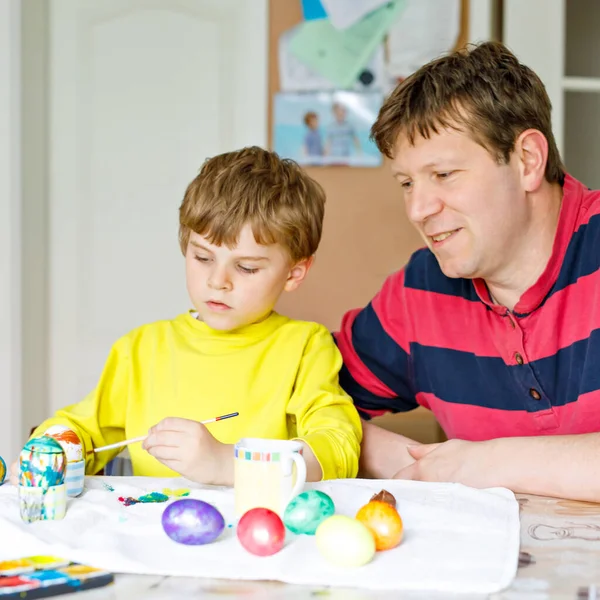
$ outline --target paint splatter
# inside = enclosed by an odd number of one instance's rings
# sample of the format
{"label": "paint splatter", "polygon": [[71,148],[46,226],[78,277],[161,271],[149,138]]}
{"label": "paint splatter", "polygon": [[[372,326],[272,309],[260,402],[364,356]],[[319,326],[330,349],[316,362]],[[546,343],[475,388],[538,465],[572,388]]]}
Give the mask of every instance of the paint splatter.
{"label": "paint splatter", "polygon": [[125,506],[130,506],[134,505],[138,503],[160,503],[165,502],[169,499],[168,495],[157,492],[153,492],[140,496],[138,498],[130,497],[119,497],[118,500],[120,502]]}
{"label": "paint splatter", "polygon": [[185,497],[190,495],[190,489],[187,488],[175,489],[164,488],[162,491],[165,495],[172,497]]}
{"label": "paint splatter", "polygon": [[112,492],[115,491],[113,487],[107,483],[106,482],[102,482],[102,484],[105,490]]}

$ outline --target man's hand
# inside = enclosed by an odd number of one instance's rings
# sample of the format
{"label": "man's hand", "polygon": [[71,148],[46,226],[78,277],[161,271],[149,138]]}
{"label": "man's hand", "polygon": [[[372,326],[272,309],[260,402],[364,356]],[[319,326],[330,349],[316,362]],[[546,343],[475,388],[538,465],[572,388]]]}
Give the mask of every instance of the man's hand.
{"label": "man's hand", "polygon": [[196,421],[180,418],[170,417],[164,419],[149,430],[148,436],[143,443],[143,448],[167,467],[179,473],[186,478],[199,483],[222,485],[233,485],[233,446],[222,443],[215,439],[204,425]]}
{"label": "man's hand", "polygon": [[403,479],[434,482],[455,482],[477,488],[492,487],[498,483],[493,480],[493,471],[486,442],[470,442],[456,439],[441,443],[433,444],[411,445],[407,446],[408,453],[415,459],[414,463],[400,470],[394,475],[394,479]]}
{"label": "man's hand", "polygon": [[9,471],[9,481],[12,485],[17,486],[19,485],[20,465],[19,460],[15,460],[11,465]]}

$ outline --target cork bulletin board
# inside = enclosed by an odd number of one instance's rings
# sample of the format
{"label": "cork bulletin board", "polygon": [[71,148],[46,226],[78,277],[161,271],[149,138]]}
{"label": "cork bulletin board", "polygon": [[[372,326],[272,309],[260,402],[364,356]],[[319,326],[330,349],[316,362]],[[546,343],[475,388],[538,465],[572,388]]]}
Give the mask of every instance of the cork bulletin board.
{"label": "cork bulletin board", "polygon": [[[387,275],[402,267],[412,252],[421,245],[420,238],[406,218],[398,194],[397,186],[389,172],[389,166],[385,163],[379,168],[354,168],[340,166],[320,167],[306,167],[307,171],[323,186],[327,194],[326,216],[323,236],[313,269],[300,289],[283,297],[277,309],[293,317],[321,322],[331,329],[337,328],[344,312],[350,308],[365,305],[377,291]],[[301,0],[269,0],[269,139],[272,140],[272,114],[274,94],[279,90],[277,54],[277,45],[280,34],[302,21]],[[458,46],[464,45],[467,39],[468,23],[468,0],[461,0],[461,29]]]}
{"label": "cork bulletin board", "polygon": [[[365,305],[379,289],[387,276],[402,267],[413,252],[422,245],[420,238],[406,217],[398,193],[397,184],[390,175],[388,163],[378,168],[364,168],[336,166],[322,167],[305,167],[309,174],[323,186],[327,195],[326,215],[322,241],[316,256],[316,261],[307,279],[297,291],[283,295],[277,308],[281,312],[295,318],[317,321],[334,330],[338,329],[342,315],[349,309]],[[269,139],[272,140],[272,116],[274,95],[279,91],[277,52],[279,35],[302,21],[301,0],[269,0]],[[444,434],[429,410],[420,408],[404,415],[387,415],[374,420],[381,426],[408,436],[422,442],[433,442],[445,439]],[[456,47],[461,47],[467,42],[468,22],[468,0],[462,0],[460,34]]]}

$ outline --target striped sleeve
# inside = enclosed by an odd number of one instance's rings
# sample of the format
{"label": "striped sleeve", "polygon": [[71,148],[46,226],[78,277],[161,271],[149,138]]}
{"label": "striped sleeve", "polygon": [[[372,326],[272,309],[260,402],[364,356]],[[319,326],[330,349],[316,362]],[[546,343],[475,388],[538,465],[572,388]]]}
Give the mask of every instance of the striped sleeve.
{"label": "striped sleeve", "polygon": [[404,307],[404,271],[400,271],[389,277],[380,291],[365,308],[349,311],[343,318],[340,331],[334,334],[345,364],[340,372],[340,383],[353,400],[362,417],[366,419],[389,412],[403,412],[411,410],[418,406],[410,379],[410,359],[407,329],[408,324]]}

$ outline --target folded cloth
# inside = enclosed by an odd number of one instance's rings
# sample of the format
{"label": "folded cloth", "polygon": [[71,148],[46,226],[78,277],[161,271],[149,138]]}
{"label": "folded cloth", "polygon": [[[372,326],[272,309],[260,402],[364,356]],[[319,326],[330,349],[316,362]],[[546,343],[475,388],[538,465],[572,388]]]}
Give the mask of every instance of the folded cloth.
{"label": "folded cloth", "polygon": [[[321,490],[332,497],[338,514],[352,516],[376,493],[385,488],[394,495],[404,524],[404,539],[397,548],[377,553],[372,562],[359,568],[340,568],[327,563],[318,552],[314,536],[296,535],[287,530],[285,548],[270,557],[257,557],[244,550],[235,535],[234,498],[232,489],[197,485],[182,479],[131,477],[87,477],[82,497],[69,499],[66,517],[60,521],[46,521],[27,524],[20,520],[17,488],[7,485],[0,487],[0,561],[41,554],[58,556],[115,572],[251,580],[277,580],[290,583],[352,587],[375,590],[413,590],[488,594],[508,586],[516,573],[519,549],[519,508],[513,493],[501,488],[478,490],[458,484],[443,484],[393,480],[335,480],[309,484],[304,488]],[[225,530],[215,542],[204,546],[185,546],[172,541],[162,529],[161,516],[168,503],[123,505],[119,497],[138,497],[153,491],[168,493],[177,490],[168,502],[176,500],[182,488],[190,488],[189,497],[203,500],[216,506],[226,519]]]}

